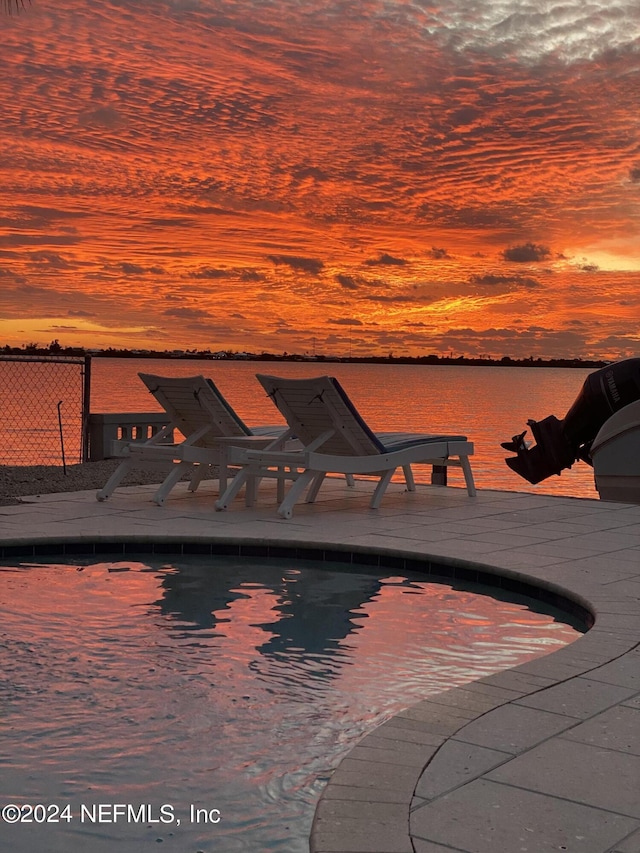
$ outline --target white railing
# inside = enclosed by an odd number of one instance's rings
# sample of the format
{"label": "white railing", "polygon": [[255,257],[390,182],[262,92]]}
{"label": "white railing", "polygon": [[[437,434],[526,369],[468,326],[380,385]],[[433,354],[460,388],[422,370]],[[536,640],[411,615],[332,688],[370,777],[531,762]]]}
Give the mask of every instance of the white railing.
{"label": "white railing", "polygon": [[[92,413],[89,418],[89,461],[98,461],[110,458],[112,441],[119,440],[125,440],[145,442],[163,429],[168,423],[167,413],[151,412],[137,412],[135,413]],[[171,443],[174,435],[170,434],[167,438],[167,443]]]}

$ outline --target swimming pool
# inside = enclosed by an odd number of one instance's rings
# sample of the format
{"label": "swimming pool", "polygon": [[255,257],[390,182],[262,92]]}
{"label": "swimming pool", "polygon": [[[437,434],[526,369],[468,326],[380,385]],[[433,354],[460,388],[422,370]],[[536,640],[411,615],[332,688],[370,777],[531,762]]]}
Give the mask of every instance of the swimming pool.
{"label": "swimming pool", "polygon": [[249,561],[240,557],[131,556],[98,562],[96,556],[8,565],[0,569],[0,665],[4,671],[1,803],[15,804],[32,822],[1,825],[9,849],[20,853],[86,850],[131,853],[159,848],[169,851],[272,851],[298,853],[308,850],[308,837],[316,801],[332,769],[364,733],[401,709],[426,696],[554,650],[581,635],[567,617],[521,597],[500,600],[497,591],[429,581],[415,572],[291,559]]}

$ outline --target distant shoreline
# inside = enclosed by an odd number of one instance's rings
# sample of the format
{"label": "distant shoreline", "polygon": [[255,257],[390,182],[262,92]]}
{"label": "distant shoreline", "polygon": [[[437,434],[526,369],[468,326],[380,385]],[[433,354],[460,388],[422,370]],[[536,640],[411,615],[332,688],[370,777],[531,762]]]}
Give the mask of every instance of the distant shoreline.
{"label": "distant shoreline", "polygon": [[99,350],[88,350],[70,347],[52,347],[47,348],[9,347],[0,348],[0,356],[36,358],[42,357],[141,358],[172,360],[282,362],[318,364],[345,363],[366,364],[401,364],[424,365],[548,368],[568,368],[599,369],[613,362],[598,359],[563,358],[545,359],[532,357],[520,359],[507,356],[497,359],[486,357],[446,356],[427,355],[423,356],[341,356],[259,353],[224,351],[220,352],[175,350],[168,351],[115,349]]}

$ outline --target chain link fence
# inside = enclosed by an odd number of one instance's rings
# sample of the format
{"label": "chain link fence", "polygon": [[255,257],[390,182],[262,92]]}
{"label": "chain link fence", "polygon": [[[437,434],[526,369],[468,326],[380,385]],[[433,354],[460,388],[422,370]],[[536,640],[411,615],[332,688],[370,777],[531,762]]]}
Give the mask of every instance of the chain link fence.
{"label": "chain link fence", "polygon": [[88,454],[88,425],[89,421],[91,357],[60,356],[0,355],[0,464],[25,466],[57,464],[64,468],[69,464],[86,461]]}

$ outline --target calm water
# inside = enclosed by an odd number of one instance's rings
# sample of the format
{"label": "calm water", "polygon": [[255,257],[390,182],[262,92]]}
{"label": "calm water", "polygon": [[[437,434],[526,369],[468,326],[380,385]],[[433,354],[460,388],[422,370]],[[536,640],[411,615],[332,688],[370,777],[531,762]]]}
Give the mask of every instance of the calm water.
{"label": "calm water", "polygon": [[[114,853],[224,851],[306,853],[314,806],[331,770],[364,733],[394,713],[428,695],[546,654],[578,638],[579,632],[556,618],[558,614],[533,611],[525,599],[504,601],[467,589],[425,582],[417,575],[401,576],[291,561],[254,563],[228,559],[151,563],[143,561],[0,567],[0,702],[2,709],[0,802],[19,805],[54,804],[66,811],[56,823],[0,824],[1,848],[17,853]],[[113,821],[113,803],[146,808],[142,822]],[[205,825],[191,822],[190,806],[220,813],[220,823]],[[106,804],[105,821],[96,825],[87,817],[98,804]]]}
{"label": "calm water", "polygon": [[[476,452],[472,464],[478,487],[590,497],[597,498],[591,467],[577,462],[572,469],[533,487],[506,467],[500,442],[525,429],[527,418],[540,419],[552,413],[563,418],[591,370],[574,369],[443,366],[242,362],[140,359],[94,359],[92,363],[91,412],[127,412],[160,410],[157,403],[137,377],[139,371],[171,375],[193,375],[201,373],[212,378],[244,420],[251,425],[280,423],[280,416],[255,378],[256,371],[291,376],[306,376],[330,373],[340,380],[368,423],[376,430],[387,430],[465,433],[475,444]],[[26,443],[18,425],[19,415],[0,411],[0,461],[9,464],[18,457],[21,465],[61,461],[56,406],[59,396],[42,377],[30,378],[27,386],[44,388],[33,397],[47,400],[48,424],[40,414],[37,428],[47,434],[51,449],[46,459],[31,433]],[[75,392],[63,404],[67,461],[78,462],[78,445],[73,436]],[[450,471],[451,484],[464,485],[459,471]],[[429,470],[416,472],[428,483]]]}

